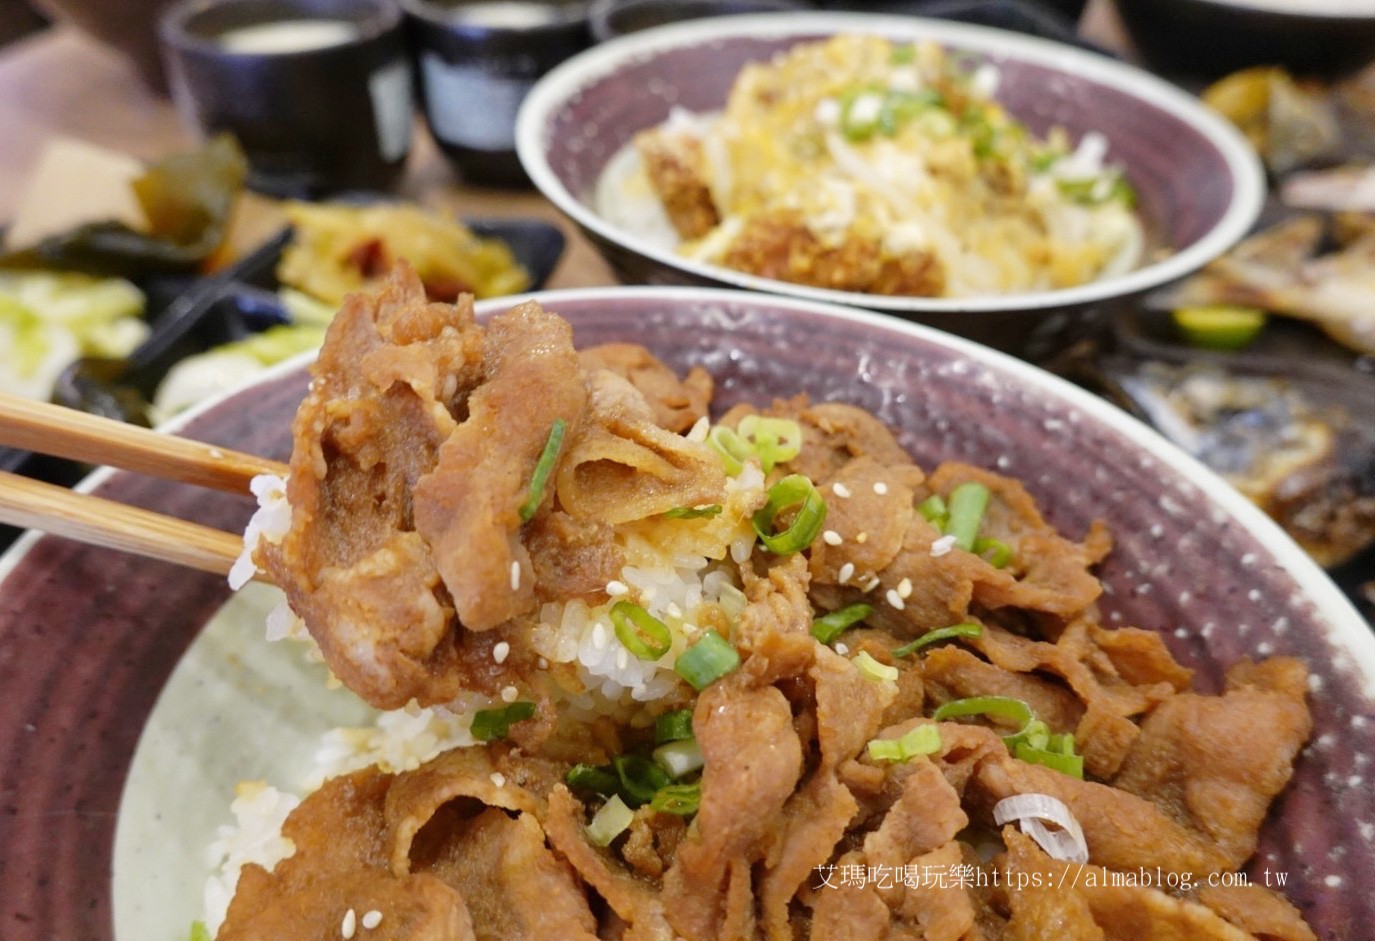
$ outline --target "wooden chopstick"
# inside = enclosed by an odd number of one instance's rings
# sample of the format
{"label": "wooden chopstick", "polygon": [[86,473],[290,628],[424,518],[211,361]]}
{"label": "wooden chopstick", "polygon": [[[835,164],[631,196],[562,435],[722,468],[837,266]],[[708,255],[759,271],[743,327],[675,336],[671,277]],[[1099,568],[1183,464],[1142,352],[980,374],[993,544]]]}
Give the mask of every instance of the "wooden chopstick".
{"label": "wooden chopstick", "polygon": [[88,463],[110,465],[143,474],[246,495],[250,479],[260,474],[286,475],[288,468],[285,464],[61,407],[0,393],[0,444]]}
{"label": "wooden chopstick", "polygon": [[244,547],[241,537],[215,529],[5,472],[0,472],[0,522],[26,528],[32,528],[95,545],[137,554],[222,575],[226,575]]}

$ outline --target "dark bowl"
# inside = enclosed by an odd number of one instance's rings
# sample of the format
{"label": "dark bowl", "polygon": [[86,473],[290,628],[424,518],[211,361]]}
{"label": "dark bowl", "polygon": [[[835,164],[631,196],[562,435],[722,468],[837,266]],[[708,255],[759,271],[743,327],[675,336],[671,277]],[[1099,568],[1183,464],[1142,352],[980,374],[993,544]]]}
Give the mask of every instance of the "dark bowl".
{"label": "dark bowl", "polygon": [[1334,6],[1329,0],[1290,0],[1289,9],[1280,9],[1275,0],[1263,4],[1244,0],[1114,0],[1122,19],[1139,54],[1157,71],[1211,79],[1253,65],[1282,65],[1299,75],[1330,78],[1347,74],[1375,60],[1375,6],[1364,13],[1322,13],[1321,8]]}
{"label": "dark bowl", "polygon": [[[776,296],[695,289],[609,289],[541,294],[538,299],[570,320],[579,346],[618,340],[645,344],[679,370],[701,364],[717,379],[717,408],[805,391],[815,400],[850,402],[871,409],[893,426],[919,463],[966,460],[1022,479],[1054,525],[1075,536],[1100,517],[1112,527],[1116,547],[1099,572],[1109,590],[1100,601],[1104,622],[1154,629],[1205,688],[1217,689],[1224,670],[1244,656],[1303,656],[1312,671],[1313,742],[1299,755],[1293,780],[1271,811],[1250,873],[1286,872],[1286,891],[1324,939],[1358,939],[1375,919],[1374,790],[1366,782],[1375,743],[1375,638],[1326,576],[1264,515],[1220,479],[1124,413],[1042,371],[939,332],[866,313]],[[260,671],[261,626],[250,631],[238,661],[209,633],[193,649],[214,654],[215,673],[187,669],[183,653],[229,594],[223,578],[45,537],[6,557],[0,593],[0,741],[0,917],[6,941],[175,938],[196,915],[206,874],[201,850],[224,818],[237,780],[265,777],[283,784],[284,751],[265,755],[245,701],[285,700],[273,721],[287,727],[309,706],[282,693],[281,676]],[[181,434],[277,458],[288,452],[291,420],[310,378],[299,359],[250,387],[181,420]],[[101,472],[85,489],[229,530],[243,527],[252,510],[251,502],[130,474]],[[191,693],[177,724],[145,725],[160,695]],[[327,692],[304,673],[303,657],[290,650],[282,655],[314,697]],[[487,315],[515,303],[507,298],[479,306]]]}
{"label": "dark bowl", "polygon": [[592,36],[600,42],[651,28],[688,20],[715,16],[760,13],[794,12],[809,6],[801,0],[594,0],[590,10]]}
{"label": "dark bowl", "polygon": [[[625,282],[726,285],[871,308],[925,323],[1032,357],[1063,342],[1066,332],[1108,302],[1137,294],[1194,270],[1235,244],[1254,221],[1264,197],[1264,178],[1253,151],[1235,129],[1174,86],[1108,58],[1054,42],[961,23],[863,14],[808,13],[714,18],[653,29],[607,43],[579,55],[543,78],[524,103],[517,127],[517,149],[527,173],[544,194],[580,226]],[[967,298],[894,297],[827,290],[758,277],[685,258],[609,222],[595,211],[593,195],[604,169],[638,131],[660,124],[675,106],[702,113],[720,110],[740,68],[802,43],[844,32],[869,32],[910,40],[927,39],[986,58],[1002,70],[1000,101],[1037,134],[1061,125],[1076,139],[1093,130],[1108,137],[1111,159],[1122,163],[1137,192],[1148,239],[1157,251],[1137,270],[1071,289]]]}

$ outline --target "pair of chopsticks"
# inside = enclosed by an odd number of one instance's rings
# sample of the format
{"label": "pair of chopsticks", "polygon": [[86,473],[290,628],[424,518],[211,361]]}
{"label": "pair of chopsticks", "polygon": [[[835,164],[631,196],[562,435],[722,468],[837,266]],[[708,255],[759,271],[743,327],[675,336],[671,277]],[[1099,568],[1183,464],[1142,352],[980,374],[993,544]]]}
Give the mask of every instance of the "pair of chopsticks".
{"label": "pair of chopsticks", "polygon": [[[286,464],[162,433],[50,404],[35,402],[0,393],[0,444],[92,464],[104,464],[160,478],[248,496],[250,479],[260,474],[286,475]],[[226,574],[243,549],[242,536],[0,471],[0,522],[220,574]]]}

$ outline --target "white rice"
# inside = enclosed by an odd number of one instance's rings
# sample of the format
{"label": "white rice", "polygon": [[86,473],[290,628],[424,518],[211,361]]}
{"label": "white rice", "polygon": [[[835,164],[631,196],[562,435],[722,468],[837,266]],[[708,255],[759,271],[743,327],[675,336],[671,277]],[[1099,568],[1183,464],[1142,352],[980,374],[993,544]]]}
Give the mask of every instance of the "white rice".
{"label": "white rice", "polygon": [[250,520],[244,532],[244,548],[231,569],[228,578],[231,589],[237,590],[254,578],[259,571],[253,559],[253,554],[263,538],[274,545],[281,542],[291,528],[291,508],[286,495],[286,483],[283,478],[270,474],[254,476],[250,484],[250,489],[257,499],[259,507]]}
{"label": "white rice", "polygon": [[254,862],[270,872],[278,862],[295,854],[295,844],[281,833],[286,818],[301,802],[295,795],[282,792],[260,781],[240,783],[230,808],[235,822],[217,828],[217,837],[206,850],[206,863],[212,871],[204,890],[205,923],[212,937],[216,935],[225,918],[243,866]]}

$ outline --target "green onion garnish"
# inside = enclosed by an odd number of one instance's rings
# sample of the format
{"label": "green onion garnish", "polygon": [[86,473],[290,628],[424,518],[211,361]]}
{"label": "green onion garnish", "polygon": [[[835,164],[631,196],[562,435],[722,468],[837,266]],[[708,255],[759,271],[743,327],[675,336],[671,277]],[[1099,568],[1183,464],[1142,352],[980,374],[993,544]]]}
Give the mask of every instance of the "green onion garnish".
{"label": "green onion garnish", "polygon": [[866,651],[862,651],[851,660],[863,675],[870,679],[878,682],[891,681],[897,681],[900,672],[896,667],[883,664],[876,660]]}
{"label": "green onion garnish", "polygon": [[[809,547],[822,529],[827,513],[827,506],[810,480],[801,474],[793,474],[785,477],[769,488],[767,504],[753,516],[753,525],[764,546],[777,555],[790,555]],[[783,532],[775,533],[773,529],[776,518],[784,510],[795,506],[799,507],[793,522]]]}
{"label": "green onion garnish", "polygon": [[638,806],[649,802],[658,789],[672,783],[667,774],[651,760],[641,755],[628,754],[618,756],[612,760],[612,767],[620,782],[619,792],[629,805]]}
{"label": "green onion garnish", "polygon": [[582,763],[573,766],[565,776],[565,780],[569,787],[577,791],[592,793],[607,796],[618,792],[619,780],[614,771],[609,768]]}
{"label": "green onion garnish", "polygon": [[528,496],[519,511],[521,522],[527,522],[534,516],[543,499],[548,479],[558,458],[567,425],[563,418],[554,421],[542,453],[537,463],[530,482]]}
{"label": "green onion garnish", "polygon": [[630,826],[634,816],[633,811],[617,796],[612,796],[594,816],[586,829],[587,836],[591,842],[600,847],[606,847]]}
{"label": "green onion garnish", "polygon": [[894,46],[890,59],[892,65],[900,65],[909,64],[915,61],[917,53],[915,43],[907,43]]}
{"label": "green onion garnish", "polygon": [[897,739],[875,739],[870,741],[867,746],[869,758],[878,761],[904,762],[918,755],[932,754],[940,750],[942,743],[938,727],[933,724],[923,724],[913,728]]}
{"label": "green onion garnish", "polygon": [[753,454],[752,448],[733,430],[727,426],[716,425],[711,428],[707,437],[707,443],[720,455],[726,475],[737,476],[743,469],[745,464]]}
{"label": "green onion garnish", "polygon": [[685,519],[708,518],[717,516],[724,510],[721,504],[711,504],[693,507],[676,507],[665,512],[663,516],[668,519]]}
{"label": "green onion garnish", "polygon": [[197,920],[191,924],[189,936],[189,941],[214,941],[205,922]]}
{"label": "green onion garnish", "polygon": [[949,515],[949,510],[943,498],[938,494],[933,494],[916,507],[918,512],[938,529],[944,531]]}
{"label": "green onion garnish", "polygon": [[690,648],[679,656],[675,664],[675,671],[699,692],[712,683],[733,671],[741,664],[738,652],[716,632],[709,630]]}
{"label": "green onion garnish", "polygon": [[868,617],[873,611],[873,607],[865,603],[856,603],[830,613],[814,620],[811,629],[812,636],[823,644],[830,644],[840,637],[846,630]]}
{"label": "green onion garnish", "polygon": [[1004,739],[1014,756],[1020,760],[1049,767],[1062,773],[1081,779],[1083,775],[1083,757],[1075,753],[1075,743],[1073,733],[1053,734],[1044,722],[1035,720],[1022,733]]}
{"label": "green onion garnish", "polygon": [[1019,731],[1013,735],[1005,737],[1015,739],[1028,731],[1036,720],[1031,707],[1024,701],[1010,697],[998,696],[979,696],[949,701],[936,709],[931,718],[938,722],[952,718],[983,715],[1013,720],[1019,725]]}
{"label": "green onion garnish", "polygon": [[476,711],[471,726],[471,733],[476,740],[485,742],[505,739],[509,733],[509,726],[513,723],[530,719],[535,715],[536,709],[535,703],[528,701],[517,701],[503,707]]}
{"label": "green onion garnish", "polygon": [[657,744],[661,744],[693,738],[692,721],[692,711],[687,708],[666,713],[657,717],[655,727]]}
{"label": "green onion garnish", "polygon": [[677,780],[704,767],[704,758],[695,739],[690,738],[661,745],[652,752],[653,759],[672,779]]}
{"label": "green onion garnish", "polygon": [[738,435],[750,446],[760,459],[764,473],[770,473],[776,465],[796,458],[800,452],[802,441],[802,429],[798,422],[790,419],[774,418],[750,414],[738,422]]}
{"label": "green onion garnish", "polygon": [[682,816],[689,816],[695,814],[700,806],[701,790],[699,783],[670,785],[660,789],[650,802],[650,807],[656,811]]}
{"label": "green onion garnish", "polygon": [[640,605],[627,601],[619,601],[610,608],[610,618],[617,638],[623,646],[638,658],[647,661],[657,660],[669,652],[672,645],[672,636],[668,626],[650,614]]}
{"label": "green onion garnish", "polygon": [[980,537],[975,540],[973,551],[987,561],[995,568],[1004,568],[1012,559],[1012,550],[1005,542],[996,539]]}
{"label": "green onion garnish", "polygon": [[966,551],[972,551],[985,515],[991,493],[985,485],[973,482],[967,482],[956,486],[949,496],[949,518],[944,532],[955,537],[955,546]]}
{"label": "green onion garnish", "polygon": [[977,637],[981,635],[982,629],[981,625],[974,623],[964,623],[932,630],[926,633],[907,644],[893,650],[892,654],[896,659],[913,654],[931,644],[959,637]]}

